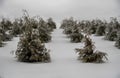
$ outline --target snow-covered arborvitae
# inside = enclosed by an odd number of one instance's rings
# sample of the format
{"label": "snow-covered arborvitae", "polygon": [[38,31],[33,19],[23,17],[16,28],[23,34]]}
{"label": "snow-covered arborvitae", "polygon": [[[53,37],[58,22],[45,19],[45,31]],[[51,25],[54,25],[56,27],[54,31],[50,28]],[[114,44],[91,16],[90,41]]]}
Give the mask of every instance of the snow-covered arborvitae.
{"label": "snow-covered arborvitae", "polygon": [[1,26],[5,31],[5,32],[9,30],[11,30],[12,24],[12,22],[10,20],[3,18],[1,22],[0,21]]}
{"label": "snow-covered arborvitae", "polygon": [[71,41],[72,42],[73,42],[77,43],[82,41],[83,37],[84,36],[80,33],[78,28],[76,27],[75,27],[69,37],[70,37]]}
{"label": "snow-covered arborvitae", "polygon": [[17,36],[21,34],[22,32],[21,28],[23,27],[21,26],[20,25],[19,20],[17,19],[13,22],[12,31],[11,29],[10,34],[16,37]]}
{"label": "snow-covered arborvitae", "polygon": [[54,28],[55,30],[56,28],[56,23],[52,20],[54,19],[50,18],[47,20],[47,25],[49,29],[51,29],[52,32]]}
{"label": "snow-covered arborvitae", "polygon": [[115,43],[115,46],[119,48],[120,50],[120,30],[117,35],[118,35]]}
{"label": "snow-covered arborvitae", "polygon": [[73,20],[72,16],[71,18],[63,20],[62,25],[61,23],[61,28],[65,29],[64,30],[63,33],[67,34],[68,36],[71,40],[71,42],[75,42],[76,43],[81,42],[81,41],[83,37],[83,35],[82,35],[80,30],[82,29],[78,28],[79,27],[77,23],[77,21]]}
{"label": "snow-covered arborvitae", "polygon": [[101,25],[97,27],[96,34],[96,36],[103,36],[105,34],[105,30],[106,26],[103,24],[101,24]]}
{"label": "snow-covered arborvitae", "polygon": [[108,26],[105,34],[105,38],[106,40],[115,41],[117,37],[117,30],[112,27],[113,26]]}
{"label": "snow-covered arborvitae", "polygon": [[6,32],[4,28],[0,23],[0,30],[1,40],[4,41],[9,41],[13,38],[12,37],[8,32],[7,34],[7,30]]}
{"label": "snow-covered arborvitae", "polygon": [[18,44],[16,52],[16,56],[18,60],[18,61],[27,62],[50,62],[50,57],[49,50],[46,49],[44,44],[40,42],[42,41],[39,39],[39,30],[37,29],[33,29],[31,25],[31,19],[27,17],[28,18],[25,18],[26,23],[25,21],[26,28],[25,32],[21,35],[20,40]]}
{"label": "snow-covered arborvitae", "polygon": [[1,48],[3,44],[2,41],[1,37],[2,37],[0,32],[0,46]]}
{"label": "snow-covered arborvitae", "polygon": [[89,36],[86,35],[85,38],[84,42],[85,40],[85,45],[82,49],[76,48],[76,51],[79,55],[78,60],[82,60],[84,62],[99,63],[104,62],[104,58],[107,59],[106,55],[108,55],[106,53],[99,51],[95,51],[95,47],[92,41]]}
{"label": "snow-covered arborvitae", "polygon": [[[63,20],[63,21],[61,25],[62,28],[64,28],[63,34],[64,33],[68,35],[72,34],[74,26],[75,27],[77,23],[78,22],[74,20],[72,16],[71,18]],[[66,27],[63,27],[64,26]]]}
{"label": "snow-covered arborvitae", "polygon": [[39,37],[42,43],[44,43],[45,41],[45,43],[50,41],[51,39],[51,28],[47,27],[47,24],[42,18],[40,19],[39,20],[38,28],[37,28],[39,31]]}
{"label": "snow-covered arborvitae", "polygon": [[106,29],[105,38],[106,40],[115,41],[117,37],[117,30],[118,32],[120,28],[120,24],[116,18],[112,18],[110,22],[110,24],[109,22]]}

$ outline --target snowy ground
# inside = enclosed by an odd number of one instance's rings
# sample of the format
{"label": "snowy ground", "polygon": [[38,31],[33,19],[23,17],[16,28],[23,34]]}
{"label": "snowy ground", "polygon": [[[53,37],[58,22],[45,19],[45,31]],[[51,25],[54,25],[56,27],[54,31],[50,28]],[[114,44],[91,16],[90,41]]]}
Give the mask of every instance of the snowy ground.
{"label": "snowy ground", "polygon": [[74,50],[76,48],[84,46],[80,43],[70,43],[70,40],[61,32],[64,31],[60,29],[56,29],[52,34],[52,40],[51,42],[46,44],[46,47],[50,49],[51,49],[51,56],[52,62],[50,63],[29,63],[24,63],[16,61],[16,59],[14,55],[10,53],[11,51],[16,49],[17,43],[19,40],[19,38],[14,38],[13,41],[7,42],[6,41],[7,45],[5,45],[5,47],[0,48],[0,78],[120,78],[120,69],[119,71],[120,65],[120,49],[118,49],[115,47],[114,46],[114,42],[107,41],[102,39],[104,37],[96,37],[94,36],[92,37],[97,49],[108,53],[108,57],[109,61],[107,63],[99,64],[87,63],[83,63],[77,60],[77,55]]}

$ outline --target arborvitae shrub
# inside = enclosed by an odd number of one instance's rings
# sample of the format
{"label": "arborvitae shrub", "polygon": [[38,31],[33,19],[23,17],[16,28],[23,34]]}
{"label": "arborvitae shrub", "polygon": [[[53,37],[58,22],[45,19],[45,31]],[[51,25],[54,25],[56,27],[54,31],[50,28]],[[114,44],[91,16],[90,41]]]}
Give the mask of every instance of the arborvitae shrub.
{"label": "arborvitae shrub", "polygon": [[50,57],[49,50],[46,49],[44,44],[42,43],[41,42],[34,32],[30,33],[26,33],[26,35],[24,35],[20,38],[20,42],[18,43],[18,47],[16,51],[16,54],[19,61],[26,62],[50,62]]}
{"label": "arborvitae shrub", "polygon": [[22,32],[21,28],[22,26],[21,27],[18,20],[16,20],[13,22],[12,31],[11,29],[10,34],[16,37],[17,36],[21,34]]}
{"label": "arborvitae shrub", "polygon": [[92,41],[89,36],[85,36],[85,45],[82,49],[76,48],[76,51],[79,55],[78,60],[82,60],[82,62],[89,62],[96,63],[100,63],[104,62],[104,58],[107,59],[106,55],[108,55],[106,53],[99,51],[95,51],[95,47]]}
{"label": "arborvitae shrub", "polygon": [[65,29],[67,25],[67,19],[64,19],[61,24],[60,28],[63,29]]}
{"label": "arborvitae shrub", "polygon": [[72,33],[72,27],[68,27],[64,29],[63,33],[68,35]]}
{"label": "arborvitae shrub", "polygon": [[106,29],[105,39],[112,41],[115,41],[117,37],[117,31],[119,31],[120,29],[120,24],[116,18],[112,18],[110,22],[109,24],[108,22],[108,25]]}
{"label": "arborvitae shrub", "polygon": [[12,36],[8,33],[5,32],[4,27],[3,29],[0,25],[0,29],[1,39],[3,41],[10,41],[12,38]]}
{"label": "arborvitae shrub", "polygon": [[50,33],[43,27],[40,27],[38,28],[39,32],[39,39],[40,39],[42,43],[47,42],[49,42],[51,39]]}
{"label": "arborvitae shrub", "polygon": [[81,42],[83,38],[83,35],[79,32],[79,28],[78,30],[77,27],[75,27],[69,37],[70,37],[71,41],[72,42],[76,42],[74,43]]}
{"label": "arborvitae shrub", "polygon": [[3,18],[1,22],[0,21],[1,26],[5,31],[10,30],[12,26],[12,22],[10,20]]}
{"label": "arborvitae shrub", "polygon": [[77,43],[82,41],[83,37],[84,36],[80,33],[73,33],[70,35],[71,41],[72,42],[73,42]]}
{"label": "arborvitae shrub", "polygon": [[1,38],[1,32],[0,34],[0,47],[4,46],[3,45]]}
{"label": "arborvitae shrub", "polygon": [[54,28],[55,30],[56,28],[56,24],[53,20],[52,18],[49,18],[47,22],[48,28],[51,29],[52,32]]}
{"label": "arborvitae shrub", "polygon": [[77,25],[77,21],[73,20],[72,16],[71,18],[63,20],[62,25],[61,23],[61,28],[64,28],[63,34],[64,33],[68,35],[72,34],[73,32],[74,27]]}
{"label": "arborvitae shrub", "polygon": [[94,34],[95,34],[97,27],[93,25],[91,26],[90,27],[88,30],[89,33]]}
{"label": "arborvitae shrub", "polygon": [[39,18],[38,28],[37,28],[39,31],[39,37],[42,43],[43,42],[47,42],[51,41],[51,28],[47,26],[47,23],[41,18],[40,20]]}
{"label": "arborvitae shrub", "polygon": [[115,41],[117,37],[117,32],[118,31],[114,30],[110,32],[108,32],[106,33],[105,38],[106,40]]}
{"label": "arborvitae shrub", "polygon": [[118,35],[115,43],[115,46],[119,48],[120,50],[120,30],[117,35]]}
{"label": "arborvitae shrub", "polygon": [[105,30],[106,26],[104,25],[100,25],[102,26],[98,26],[96,31],[96,35],[99,36],[103,36],[105,34]]}
{"label": "arborvitae shrub", "polygon": [[40,42],[42,41],[39,39],[39,30],[37,29],[33,29],[31,25],[31,19],[27,16],[25,16],[25,21],[24,19],[25,23],[25,27],[26,25],[25,29],[26,27],[25,31],[20,38],[20,40],[18,44],[16,52],[16,56],[18,60],[18,61],[27,62],[50,62],[51,59],[50,58],[49,50],[46,49],[44,44]]}

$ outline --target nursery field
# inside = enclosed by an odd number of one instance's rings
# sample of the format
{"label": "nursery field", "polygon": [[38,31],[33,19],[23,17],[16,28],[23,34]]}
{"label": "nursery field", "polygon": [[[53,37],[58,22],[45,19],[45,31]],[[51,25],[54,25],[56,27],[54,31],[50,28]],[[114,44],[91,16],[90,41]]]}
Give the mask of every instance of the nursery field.
{"label": "nursery field", "polygon": [[113,41],[108,41],[103,39],[103,36],[96,36],[92,35],[90,36],[93,42],[95,42],[96,49],[107,53],[108,61],[107,61],[104,63],[96,64],[98,63],[83,63],[79,60],[77,60],[78,55],[75,51],[75,48],[81,48],[83,47],[83,43],[71,43],[69,39],[64,33],[63,35],[63,29],[56,29],[51,33],[52,38],[51,42],[47,43],[45,43],[46,48],[51,50],[50,53],[51,58],[51,62],[47,63],[38,63],[40,62],[34,63],[30,63],[20,62],[15,58],[15,54],[11,51],[15,51],[17,49],[17,45],[19,41],[19,37],[15,37],[12,41],[7,41],[5,46],[0,48],[0,78],[120,78],[120,69],[119,71],[120,65],[120,49],[117,49],[114,45],[115,42]]}
{"label": "nursery field", "polygon": [[60,1],[54,0],[0,0],[0,78],[120,78],[120,0],[58,0]]}

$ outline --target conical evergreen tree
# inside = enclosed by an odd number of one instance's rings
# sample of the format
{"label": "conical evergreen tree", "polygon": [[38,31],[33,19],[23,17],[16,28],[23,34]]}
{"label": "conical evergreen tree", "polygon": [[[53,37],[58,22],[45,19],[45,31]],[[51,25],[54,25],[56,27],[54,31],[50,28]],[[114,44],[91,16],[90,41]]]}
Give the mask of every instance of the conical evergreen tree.
{"label": "conical evergreen tree", "polygon": [[49,42],[51,39],[51,34],[50,36],[51,32],[51,30],[48,26],[47,28],[47,24],[42,18],[40,19],[39,20],[38,28],[37,28],[39,31],[39,37],[42,43],[47,42]]}
{"label": "conical evergreen tree", "polygon": [[83,37],[84,36],[80,33],[78,28],[76,27],[75,26],[72,32],[69,37],[71,38],[71,42],[73,42],[77,43],[82,41]]}
{"label": "conical evergreen tree", "polygon": [[1,48],[3,44],[2,41],[1,37],[2,37],[0,32],[0,46]]}
{"label": "conical evergreen tree", "polygon": [[33,29],[31,23],[31,19],[27,17],[29,16],[25,16],[25,21],[24,19],[25,23],[25,27],[26,25],[25,31],[21,37],[20,36],[20,40],[17,47],[16,53],[16,57],[17,57],[19,61],[26,62],[50,62],[50,57],[49,50],[46,49],[44,44],[40,42],[42,41],[39,39],[39,34],[38,29]]}
{"label": "conical evergreen tree", "polygon": [[97,27],[96,34],[98,36],[103,36],[105,34],[105,30],[106,26],[103,24],[101,24],[101,25]]}
{"label": "conical evergreen tree", "polygon": [[5,30],[5,32],[8,30],[10,30],[12,26],[12,22],[10,20],[3,18],[1,22],[0,23],[1,23],[1,27]]}
{"label": "conical evergreen tree", "polygon": [[8,32],[7,34],[3,26],[0,24],[0,28],[1,38],[2,41],[9,41],[13,38],[12,37]]}
{"label": "conical evergreen tree", "polygon": [[50,18],[47,20],[47,25],[49,29],[51,29],[52,32],[54,28],[55,30],[56,28],[56,23],[52,20],[54,19]]}
{"label": "conical evergreen tree", "polygon": [[109,26],[109,28],[108,26],[105,34],[105,38],[106,40],[115,41],[117,37],[117,30],[115,29],[111,26]]}
{"label": "conical evergreen tree", "polygon": [[23,26],[20,26],[19,21],[18,19],[15,19],[14,23],[13,21],[12,31],[11,29],[10,34],[16,37],[17,36],[21,34],[22,32],[21,27]]}
{"label": "conical evergreen tree", "polygon": [[[63,28],[64,28],[63,34],[64,33],[68,35],[73,34],[71,33],[75,30],[73,30],[76,25],[77,25],[77,21],[74,20],[72,16],[71,18],[63,20],[62,25],[61,23],[61,28]],[[65,27],[63,27],[63,26],[64,26]]]}
{"label": "conical evergreen tree", "polygon": [[120,30],[117,35],[118,35],[115,43],[115,46],[119,48],[120,50]]}
{"label": "conical evergreen tree", "polygon": [[109,22],[108,25],[106,29],[105,38],[106,40],[115,41],[117,37],[117,31],[119,31],[120,29],[120,24],[116,18],[111,18],[110,24]]}

